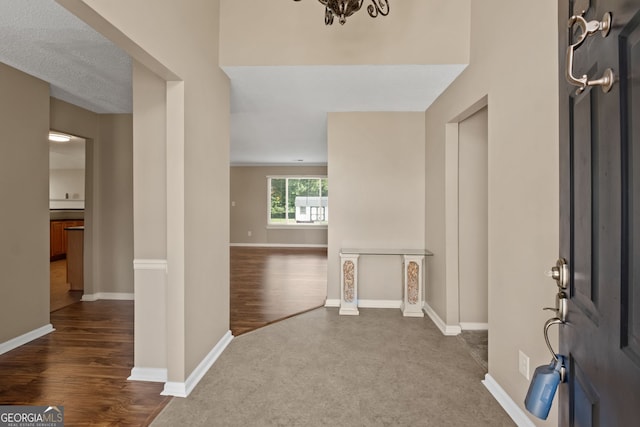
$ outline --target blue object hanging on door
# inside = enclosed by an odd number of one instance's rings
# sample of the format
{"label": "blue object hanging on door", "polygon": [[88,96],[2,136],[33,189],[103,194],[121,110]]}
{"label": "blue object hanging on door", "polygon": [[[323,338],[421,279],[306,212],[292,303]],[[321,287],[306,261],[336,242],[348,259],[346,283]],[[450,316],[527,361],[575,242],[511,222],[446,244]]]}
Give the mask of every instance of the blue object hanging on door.
{"label": "blue object hanging on door", "polygon": [[549,365],[543,365],[536,368],[525,399],[525,406],[528,411],[535,416],[543,420],[546,420],[552,405],[554,397],[560,383],[564,382],[565,357],[561,355],[556,355],[557,359],[555,357]]}
{"label": "blue object hanging on door", "polygon": [[550,326],[555,324],[562,325],[566,323],[564,318],[555,317],[548,320],[544,325],[543,334],[546,344],[553,358],[549,365],[543,365],[536,368],[525,399],[525,406],[528,411],[535,416],[543,420],[547,419],[555,395],[559,385],[565,381],[566,371],[565,362],[566,358],[562,355],[558,355],[553,349],[549,340],[548,334],[548,330]]}

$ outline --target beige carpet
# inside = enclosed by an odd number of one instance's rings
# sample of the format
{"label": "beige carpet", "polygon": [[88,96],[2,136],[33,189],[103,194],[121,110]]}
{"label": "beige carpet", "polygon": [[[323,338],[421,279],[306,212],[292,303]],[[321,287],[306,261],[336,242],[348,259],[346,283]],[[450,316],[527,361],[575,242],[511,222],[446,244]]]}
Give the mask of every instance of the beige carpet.
{"label": "beige carpet", "polygon": [[339,316],[336,309],[321,308],[271,325],[235,338],[188,398],[174,398],[151,425],[158,426],[493,426],[511,426],[515,425],[481,383],[485,370],[471,357],[464,344],[457,337],[444,337],[428,318],[404,318],[399,310],[375,309],[360,309],[360,316]]}

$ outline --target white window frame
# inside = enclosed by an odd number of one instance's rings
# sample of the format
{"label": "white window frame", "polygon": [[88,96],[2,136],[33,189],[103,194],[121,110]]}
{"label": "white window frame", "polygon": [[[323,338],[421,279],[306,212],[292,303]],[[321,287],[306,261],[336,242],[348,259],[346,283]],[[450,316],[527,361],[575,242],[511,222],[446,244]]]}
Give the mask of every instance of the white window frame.
{"label": "white window frame", "polygon": [[[271,179],[327,179],[327,175],[268,175],[266,180],[267,192],[267,201],[266,205],[267,211],[267,229],[300,229],[304,228],[321,229],[327,229],[329,224],[288,223],[286,224],[272,223],[271,220]],[[287,187],[285,203],[285,206],[288,206],[288,189]]]}

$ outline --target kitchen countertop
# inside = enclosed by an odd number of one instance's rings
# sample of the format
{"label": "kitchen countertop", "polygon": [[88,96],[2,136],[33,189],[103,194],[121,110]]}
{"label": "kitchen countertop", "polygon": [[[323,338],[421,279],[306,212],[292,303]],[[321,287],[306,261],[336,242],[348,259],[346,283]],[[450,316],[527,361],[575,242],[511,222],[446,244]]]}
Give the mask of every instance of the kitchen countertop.
{"label": "kitchen countertop", "polygon": [[50,210],[50,220],[84,220],[84,210]]}

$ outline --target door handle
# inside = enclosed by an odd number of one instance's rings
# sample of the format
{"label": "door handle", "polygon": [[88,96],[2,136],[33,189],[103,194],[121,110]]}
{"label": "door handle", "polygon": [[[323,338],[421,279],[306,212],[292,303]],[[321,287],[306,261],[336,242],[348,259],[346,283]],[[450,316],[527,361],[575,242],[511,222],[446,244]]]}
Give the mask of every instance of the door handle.
{"label": "door handle", "polygon": [[571,31],[576,24],[581,28],[581,33],[575,43],[568,46],[566,57],[566,78],[569,83],[578,87],[575,94],[580,94],[589,86],[600,86],[605,93],[610,91],[615,81],[615,74],[611,68],[607,68],[600,79],[590,80],[586,74],[580,77],[575,77],[573,74],[574,52],[582,45],[586,38],[600,31],[603,38],[607,36],[611,28],[612,20],[612,16],[610,12],[606,12],[601,21],[594,20],[590,21],[586,21],[582,15],[575,15],[570,18],[568,22],[568,26]]}
{"label": "door handle", "polygon": [[554,350],[550,342],[548,335],[548,331],[550,326],[555,325],[563,325],[566,323],[557,317],[555,318],[548,319],[545,323],[543,331],[545,342],[553,358],[557,362],[559,359],[558,354]]}
{"label": "door handle", "polygon": [[568,299],[567,294],[563,291],[559,291],[556,295],[556,308],[550,307],[546,307],[542,310],[548,310],[556,312],[556,317],[560,319],[564,323],[566,323],[567,311],[567,303]]}

